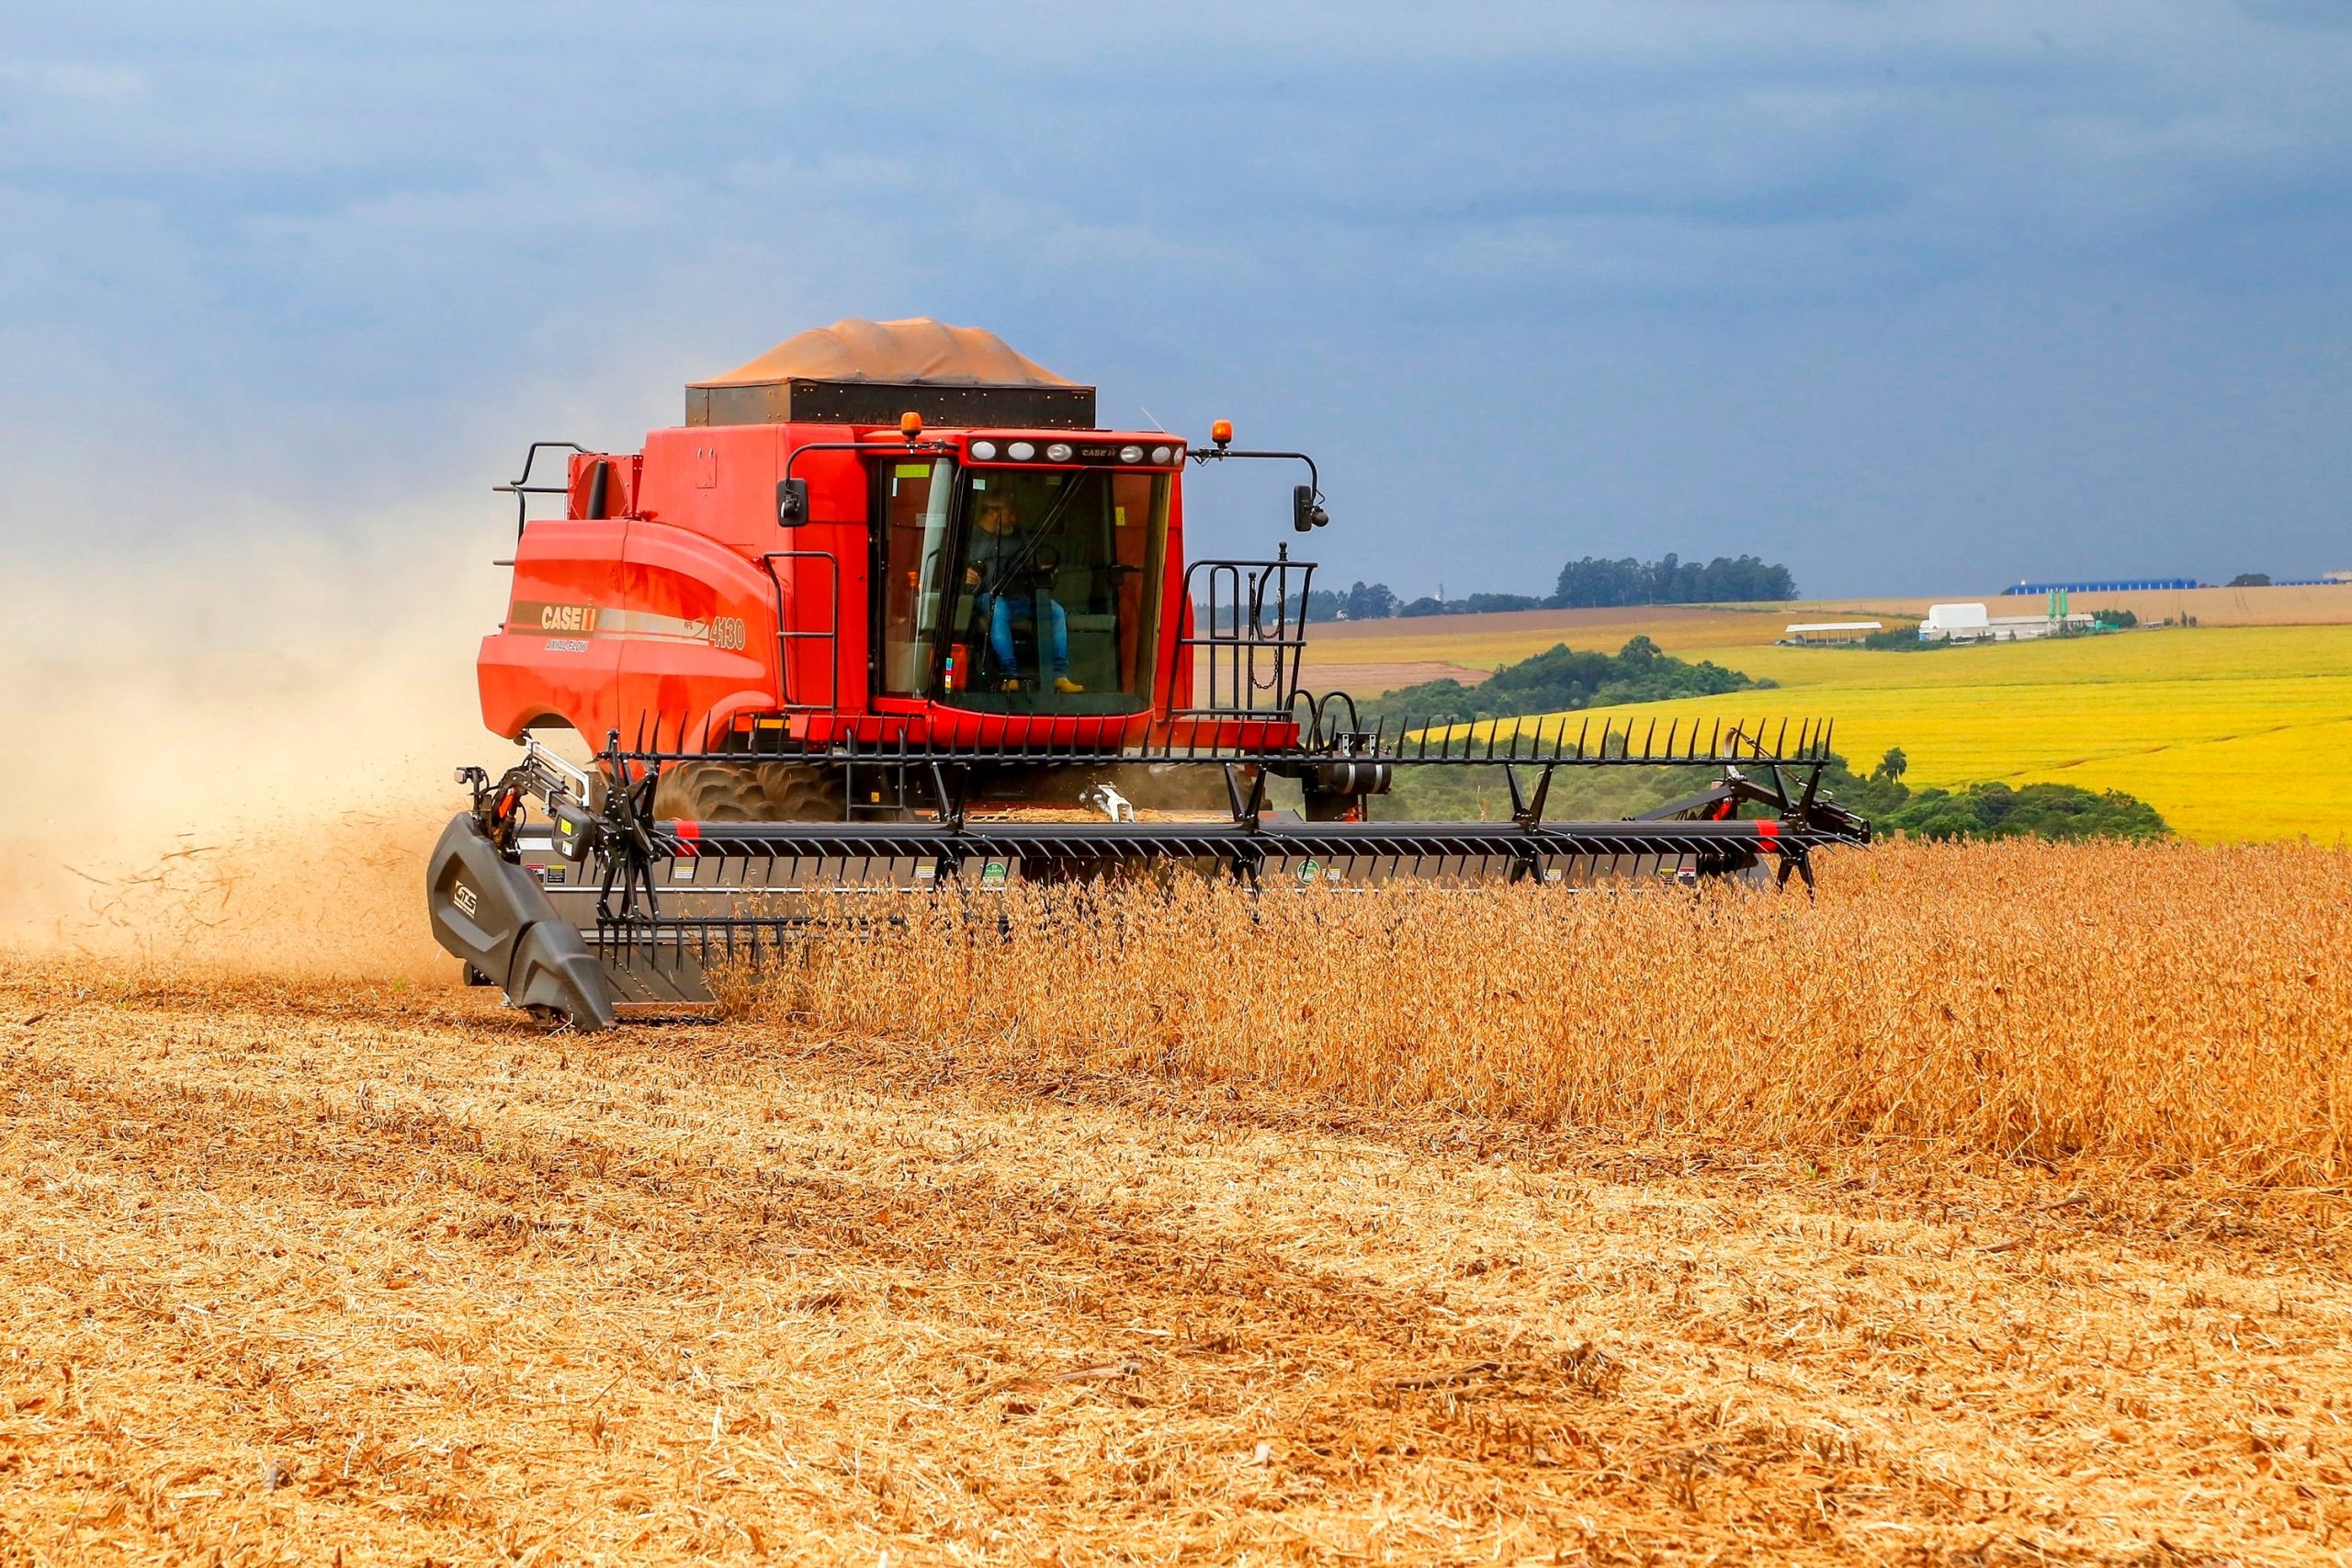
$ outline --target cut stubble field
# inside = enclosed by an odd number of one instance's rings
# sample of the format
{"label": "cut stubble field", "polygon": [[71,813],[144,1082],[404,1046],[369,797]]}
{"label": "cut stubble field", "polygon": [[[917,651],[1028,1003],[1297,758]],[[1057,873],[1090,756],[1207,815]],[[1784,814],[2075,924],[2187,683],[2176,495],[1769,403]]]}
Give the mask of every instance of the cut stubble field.
{"label": "cut stubble field", "polygon": [[1835,857],[1818,901],[1747,892],[1238,900],[1206,891],[917,907],[734,986],[720,1021],[593,1038],[545,1033],[477,994],[28,955],[0,967],[0,1538],[31,1560],[264,1562],[1143,1561],[2094,1562],[2344,1561],[2352,1555],[2346,1136],[2352,1124],[2346,853],[2312,848],[1900,846]]}

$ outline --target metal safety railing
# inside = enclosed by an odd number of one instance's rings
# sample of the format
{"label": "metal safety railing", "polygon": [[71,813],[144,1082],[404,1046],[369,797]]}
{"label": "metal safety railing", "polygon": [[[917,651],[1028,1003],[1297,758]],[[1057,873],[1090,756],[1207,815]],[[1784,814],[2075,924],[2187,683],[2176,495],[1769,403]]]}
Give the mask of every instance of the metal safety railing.
{"label": "metal safety railing", "polygon": [[1190,632],[1173,640],[1170,690],[1188,658],[1192,682],[1190,705],[1172,706],[1172,716],[1182,718],[1263,718],[1288,716],[1298,686],[1305,642],[1305,609],[1315,564],[1289,559],[1286,547],[1272,560],[1204,560],[1193,562],[1185,574],[1184,599],[1193,617]]}
{"label": "metal safety railing", "polygon": [[[839,645],[840,566],[832,550],[801,550],[765,551],[761,558],[774,588],[779,706],[786,712],[836,713],[841,707],[841,668]],[[829,576],[822,600],[829,609],[827,626],[814,628],[793,628],[787,616],[785,585],[775,563],[779,560],[823,561]],[[790,658],[794,640],[822,639],[828,648],[829,690],[824,702],[796,700]],[[799,592],[799,568],[793,568],[795,604],[808,603],[811,596]]]}
{"label": "metal safety railing", "polygon": [[493,487],[493,493],[510,493],[515,496],[517,507],[517,536],[518,541],[526,525],[529,498],[534,495],[570,495],[568,474],[566,484],[532,484],[533,473],[542,451],[565,451],[584,456],[588,448],[569,441],[540,441],[530,444],[521,474],[508,483]]}

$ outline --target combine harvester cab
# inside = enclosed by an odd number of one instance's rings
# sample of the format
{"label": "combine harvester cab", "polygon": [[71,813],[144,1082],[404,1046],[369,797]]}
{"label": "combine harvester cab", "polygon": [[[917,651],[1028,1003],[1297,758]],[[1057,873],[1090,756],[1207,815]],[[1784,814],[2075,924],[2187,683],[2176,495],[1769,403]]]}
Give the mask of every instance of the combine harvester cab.
{"label": "combine harvester cab", "polygon": [[[473,803],[445,829],[427,873],[435,938],[514,1005],[594,1029],[627,1012],[708,1002],[711,964],[758,960],[844,892],[999,887],[1182,866],[1271,889],[1524,880],[1573,886],[1625,879],[1812,874],[1815,849],[1869,841],[1869,827],[1821,794],[1828,729],[1581,721],[1362,725],[1348,696],[1303,692],[1304,611],[1314,567],[1280,547],[1270,559],[1186,559],[1182,482],[1187,468],[1239,458],[1299,464],[1290,521],[1302,535],[1327,524],[1316,466],[1305,454],[1237,449],[1223,421],[1201,447],[1165,434],[1097,429],[1093,390],[1053,376],[985,333],[921,321],[846,322],[796,337],[730,375],[687,388],[687,420],[628,455],[537,443],[515,482],[518,530],[509,612],[478,660],[484,722],[525,749],[503,776],[460,768]],[[1707,789],[1628,821],[1555,822],[1545,802],[1559,770],[1631,766],[1717,769]],[[1498,769],[1513,804],[1509,822],[1374,822],[1367,808],[1404,767]],[[582,737],[585,766],[541,744],[541,732]],[[1268,809],[1275,780],[1297,784],[1298,811]],[[532,496],[561,497],[563,516],[526,519]]]}

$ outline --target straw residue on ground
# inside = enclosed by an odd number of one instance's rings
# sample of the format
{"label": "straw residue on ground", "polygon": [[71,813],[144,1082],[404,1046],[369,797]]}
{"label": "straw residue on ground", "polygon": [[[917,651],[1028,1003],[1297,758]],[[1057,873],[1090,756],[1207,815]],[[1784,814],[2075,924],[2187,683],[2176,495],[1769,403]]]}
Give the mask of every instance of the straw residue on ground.
{"label": "straw residue on ground", "polygon": [[2352,1379],[2342,1210],[2323,1196],[2011,1166],[1978,1175],[1863,1154],[1828,1165],[1696,1139],[1566,1136],[1464,1114],[1348,1115],[1298,1096],[1177,1085],[741,1025],[553,1038],[458,998],[164,984],[50,969],[8,976],[0,1247],[0,1534],[46,1561],[469,1562],[1187,1560],[1975,1562],[2259,1560],[2343,1550],[2347,1522],[2343,1392]]}
{"label": "straw residue on ground", "polygon": [[[0,968],[0,1540],[32,1561],[458,1562],[862,1561],[2281,1562],[2352,1554],[2351,1336],[2342,1169],[2344,982],[2311,959],[2342,947],[2341,855],[2173,849],[1917,851],[1839,857],[1821,899],[1432,897],[1402,931],[1384,901],[1299,903],[1158,947],[1104,936],[1138,908],[1012,910],[988,974],[956,969],[974,932],[902,930],[895,953],[838,942],[718,1024],[551,1036],[478,994],[40,957]],[[2146,954],[2086,919],[2096,903]]]}

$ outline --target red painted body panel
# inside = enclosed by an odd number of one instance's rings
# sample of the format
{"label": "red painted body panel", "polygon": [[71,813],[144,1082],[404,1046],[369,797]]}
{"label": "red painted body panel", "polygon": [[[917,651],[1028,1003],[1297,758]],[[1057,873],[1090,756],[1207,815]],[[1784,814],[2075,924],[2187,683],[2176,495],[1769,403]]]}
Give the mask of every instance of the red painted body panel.
{"label": "red painted body panel", "polygon": [[618,639],[617,699],[624,741],[633,741],[638,715],[650,727],[658,718],[670,745],[713,743],[739,716],[778,706],[774,654],[776,626],[775,585],[760,566],[699,535],[664,523],[639,520],[630,525],[617,586],[624,614],[644,617]]}
{"label": "red painted body panel", "polygon": [[[528,523],[518,546],[507,626],[483,642],[478,666],[484,723],[511,739],[531,726],[567,725],[594,747],[616,730],[625,743],[711,744],[754,714],[788,711],[792,736],[820,741],[852,736],[962,746],[1048,744],[1114,747],[1150,739],[1216,747],[1276,747],[1295,740],[1297,727],[1284,722],[1169,723],[1169,712],[1191,702],[1191,661],[1175,639],[1192,620],[1184,574],[1182,463],[1172,478],[1151,711],[1133,716],[1008,716],[973,712],[918,699],[872,697],[868,672],[871,465],[907,451],[899,432],[831,423],[665,428],[649,433],[642,453],[575,456],[568,474],[567,517]],[[790,470],[810,485],[807,522],[795,528],[777,525],[776,486],[795,449],[855,442],[860,450],[803,452]],[[926,431],[924,440],[1061,440],[1079,432]],[[1165,443],[1159,433],[1085,432],[1080,440]],[[605,462],[605,518],[586,518],[597,464]]]}
{"label": "red painted body panel", "polygon": [[526,527],[515,549],[513,589],[504,629],[484,639],[477,661],[483,720],[493,732],[511,739],[549,721],[597,741],[617,722],[616,678],[620,644],[587,636],[580,626],[548,624],[545,614],[531,607],[616,604],[628,522],[611,520],[537,522]]}

